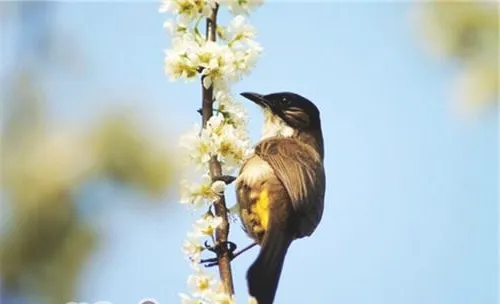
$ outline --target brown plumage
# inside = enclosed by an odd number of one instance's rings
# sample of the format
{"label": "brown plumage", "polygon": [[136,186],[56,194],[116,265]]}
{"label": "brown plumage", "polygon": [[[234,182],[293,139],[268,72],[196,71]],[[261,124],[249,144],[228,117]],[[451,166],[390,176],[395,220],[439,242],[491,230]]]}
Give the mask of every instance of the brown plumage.
{"label": "brown plumage", "polygon": [[243,93],[243,95],[261,106],[265,112],[265,122],[262,140],[256,145],[254,155],[244,164],[236,181],[237,198],[240,205],[242,221],[248,235],[256,241],[261,247],[258,257],[248,270],[247,277],[249,292],[261,304],[271,304],[274,300],[286,254],[291,243],[296,239],[311,235],[317,227],[322,217],[324,204],[325,186],[325,174],[323,164],[323,142],[319,112],[314,104],[300,95],[289,93],[277,93],[264,96],[253,93]]}

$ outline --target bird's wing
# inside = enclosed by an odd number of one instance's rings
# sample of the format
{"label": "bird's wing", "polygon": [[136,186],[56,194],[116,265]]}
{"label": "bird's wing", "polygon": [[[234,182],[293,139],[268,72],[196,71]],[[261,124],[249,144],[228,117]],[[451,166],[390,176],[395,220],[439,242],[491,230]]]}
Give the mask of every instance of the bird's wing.
{"label": "bird's wing", "polygon": [[270,165],[278,179],[282,182],[289,195],[294,209],[300,220],[299,237],[308,236],[315,230],[322,216],[324,205],[325,183],[325,171],[319,154],[312,147],[292,138],[271,138],[262,141],[255,147],[255,153]]}

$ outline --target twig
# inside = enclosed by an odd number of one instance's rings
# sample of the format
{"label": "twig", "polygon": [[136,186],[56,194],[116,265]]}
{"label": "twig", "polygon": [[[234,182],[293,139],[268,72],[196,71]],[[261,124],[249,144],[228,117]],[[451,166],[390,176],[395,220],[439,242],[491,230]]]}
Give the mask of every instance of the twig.
{"label": "twig", "polygon": [[[229,224],[225,199],[223,193],[214,203],[215,214],[222,218],[222,222],[216,230],[216,242],[219,244],[227,242],[229,231]],[[227,246],[222,246],[223,249],[218,262],[220,278],[224,286],[226,292],[230,294],[234,294],[234,289],[230,259],[230,253],[228,250]],[[213,87],[206,89],[203,85],[203,76],[202,78],[201,84],[202,86],[202,121],[204,128],[206,125],[213,113]],[[217,14],[219,6],[217,4],[212,12],[211,16],[207,18],[206,29],[206,39],[210,41],[216,41]],[[213,177],[222,175],[222,170],[221,165],[216,156],[212,156],[209,165],[210,176]]]}

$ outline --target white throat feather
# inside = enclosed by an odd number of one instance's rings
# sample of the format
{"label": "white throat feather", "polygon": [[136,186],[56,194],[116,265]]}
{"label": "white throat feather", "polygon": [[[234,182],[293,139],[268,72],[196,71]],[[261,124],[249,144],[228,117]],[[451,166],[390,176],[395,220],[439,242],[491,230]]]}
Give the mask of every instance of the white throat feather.
{"label": "white throat feather", "polygon": [[264,124],[263,126],[261,140],[267,138],[278,136],[279,137],[290,137],[294,135],[295,131],[292,127],[288,126],[279,116],[273,114],[271,110],[267,108],[263,108],[264,114]]}

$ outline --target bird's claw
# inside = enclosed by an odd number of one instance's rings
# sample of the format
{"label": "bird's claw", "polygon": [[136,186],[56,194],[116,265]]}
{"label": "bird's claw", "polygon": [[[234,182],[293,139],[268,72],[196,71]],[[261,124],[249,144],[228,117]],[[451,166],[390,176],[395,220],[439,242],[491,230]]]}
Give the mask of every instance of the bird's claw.
{"label": "bird's claw", "polygon": [[[234,257],[234,253],[237,247],[238,246],[234,243],[229,241],[223,242],[221,242],[214,246],[210,246],[206,240],[204,244],[206,249],[216,254],[215,258],[204,259],[200,260],[200,264],[204,264],[205,267],[211,267],[215,266],[219,264],[220,257],[226,252],[227,252],[231,261]],[[228,246],[225,248],[223,247]]]}

